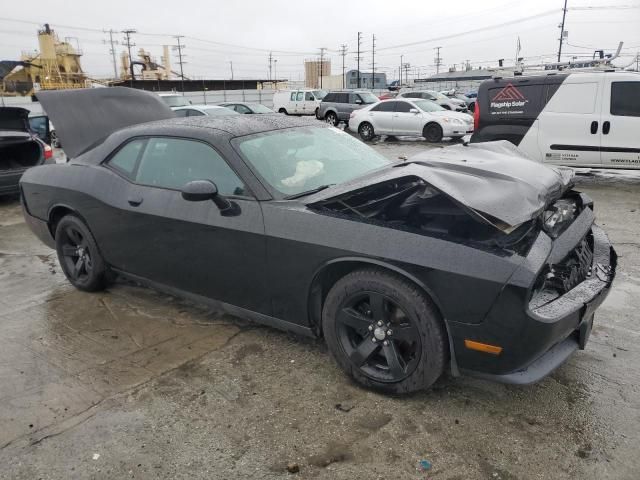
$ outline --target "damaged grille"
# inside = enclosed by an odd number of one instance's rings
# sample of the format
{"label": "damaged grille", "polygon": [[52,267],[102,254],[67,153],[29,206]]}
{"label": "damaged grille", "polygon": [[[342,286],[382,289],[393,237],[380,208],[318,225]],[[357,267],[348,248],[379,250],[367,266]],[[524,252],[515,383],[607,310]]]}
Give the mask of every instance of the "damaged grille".
{"label": "damaged grille", "polygon": [[593,235],[589,232],[561,262],[547,266],[543,271],[539,278],[538,283],[531,300],[531,307],[536,308],[552,301],[568,292],[590,277],[594,258]]}

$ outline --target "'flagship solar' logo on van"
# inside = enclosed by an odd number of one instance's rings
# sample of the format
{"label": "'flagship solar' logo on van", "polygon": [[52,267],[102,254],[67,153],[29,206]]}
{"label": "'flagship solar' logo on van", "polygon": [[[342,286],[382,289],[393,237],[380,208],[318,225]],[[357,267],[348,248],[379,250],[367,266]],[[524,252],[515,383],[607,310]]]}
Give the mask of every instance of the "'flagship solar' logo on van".
{"label": "'flagship solar' logo on van", "polygon": [[493,102],[500,101],[508,101],[521,100],[525,100],[525,98],[519,90],[510,83],[509,82],[492,100]]}
{"label": "'flagship solar' logo on van", "polygon": [[524,113],[523,107],[528,103],[528,101],[518,88],[509,83],[493,97],[490,103],[491,114],[501,114],[518,115]]}

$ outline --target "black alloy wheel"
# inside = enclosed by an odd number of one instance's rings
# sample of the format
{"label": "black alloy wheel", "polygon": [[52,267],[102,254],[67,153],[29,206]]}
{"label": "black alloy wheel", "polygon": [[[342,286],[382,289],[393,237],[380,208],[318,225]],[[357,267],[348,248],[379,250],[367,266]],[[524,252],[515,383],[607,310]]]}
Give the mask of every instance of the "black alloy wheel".
{"label": "black alloy wheel", "polygon": [[61,219],[57,225],[55,234],[56,248],[60,265],[68,280],[79,290],[96,291],[104,288],[106,271],[104,262],[99,252],[94,239],[85,224],[77,217],[70,214]]}
{"label": "black alloy wheel", "polygon": [[364,269],[355,271],[338,280],[328,294],[323,307],[322,320],[323,333],[330,351],[337,363],[361,385],[390,393],[406,393],[427,388],[439,378],[443,371],[448,351],[443,324],[435,307],[429,298],[412,283],[393,273],[376,269]]}
{"label": "black alloy wheel", "polygon": [[404,379],[414,371],[420,359],[422,348],[417,328],[403,310],[390,299],[376,292],[362,292],[349,296],[337,317],[337,335],[342,348],[353,364],[374,381],[383,382],[398,382]]}

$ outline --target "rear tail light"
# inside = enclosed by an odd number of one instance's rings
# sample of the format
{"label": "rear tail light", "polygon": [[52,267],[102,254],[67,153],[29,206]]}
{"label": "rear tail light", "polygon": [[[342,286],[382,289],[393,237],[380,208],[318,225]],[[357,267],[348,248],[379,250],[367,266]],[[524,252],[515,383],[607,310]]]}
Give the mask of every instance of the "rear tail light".
{"label": "rear tail light", "polygon": [[480,114],[480,108],[479,103],[476,98],[473,115],[474,123],[474,130],[478,130],[479,128]]}
{"label": "rear tail light", "polygon": [[44,159],[47,160],[52,158],[53,156],[53,151],[52,147],[46,144],[44,146]]}

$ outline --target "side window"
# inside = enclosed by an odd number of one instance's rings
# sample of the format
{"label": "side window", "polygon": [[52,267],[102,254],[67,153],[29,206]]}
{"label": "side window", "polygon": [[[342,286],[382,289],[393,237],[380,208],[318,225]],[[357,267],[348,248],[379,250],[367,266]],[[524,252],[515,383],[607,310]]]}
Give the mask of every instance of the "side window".
{"label": "side window", "polygon": [[611,97],[610,114],[618,116],[625,116],[640,117],[640,82],[636,81],[627,81],[623,82],[612,82],[611,87]]}
{"label": "side window", "polygon": [[[570,84],[564,83],[559,88],[557,92],[549,101],[545,109],[547,112],[562,113],[575,113],[588,114],[595,112],[595,104],[598,91],[598,83],[588,83]],[[519,89],[527,99],[533,99],[531,94],[527,94],[526,87],[519,87]],[[541,88],[536,86],[532,86],[528,89],[535,88]]]}
{"label": "side window", "polygon": [[314,101],[315,99],[315,98],[311,92],[306,92],[305,95],[305,100],[308,101]]}
{"label": "side window", "polygon": [[223,195],[246,195],[246,188],[242,182],[219,154],[207,144],[197,141],[172,138],[150,138],[140,161],[136,178],[137,183],[164,188],[179,190],[187,183],[194,180],[210,180],[216,184],[219,192]]}
{"label": "side window", "polygon": [[176,110],[174,111],[174,115],[177,117],[187,117],[189,109],[182,109],[180,110]]}
{"label": "side window", "polygon": [[392,102],[397,104],[396,105],[395,111],[398,112],[403,113],[407,113],[413,108],[412,105],[407,102],[399,101],[397,102]]}
{"label": "side window", "polygon": [[354,104],[357,102],[355,101],[361,98],[356,94],[351,93],[349,94],[348,95],[348,103],[350,104]]}
{"label": "side window", "polygon": [[304,97],[304,92],[298,92],[297,94],[296,101],[302,101]]}
{"label": "side window", "polygon": [[336,94],[332,93],[328,93],[324,98],[322,101],[325,102],[335,102],[335,100]]}
{"label": "side window", "polygon": [[188,112],[188,116],[191,117],[198,116],[202,116],[206,114],[194,109],[189,109]]}
{"label": "side window", "polygon": [[251,110],[247,107],[245,105],[241,105],[237,104],[239,105],[234,105],[234,110],[239,113],[242,114],[250,114],[251,112]]}
{"label": "side window", "polygon": [[291,101],[296,101],[296,92],[292,92],[290,98]]}
{"label": "side window", "polygon": [[394,102],[383,102],[377,105],[371,109],[371,111],[386,112],[393,112],[395,109],[395,104],[399,102],[392,101]]}
{"label": "side window", "polygon": [[134,178],[134,173],[136,165],[146,143],[146,139],[139,139],[128,142],[115,153],[106,164],[133,181]]}

